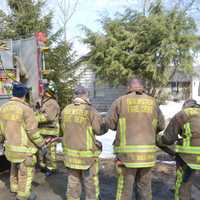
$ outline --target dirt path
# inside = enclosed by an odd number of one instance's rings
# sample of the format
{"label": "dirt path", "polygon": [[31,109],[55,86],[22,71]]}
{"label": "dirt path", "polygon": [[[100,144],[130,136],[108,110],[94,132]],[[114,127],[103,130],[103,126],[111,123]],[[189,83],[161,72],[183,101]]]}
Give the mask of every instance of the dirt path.
{"label": "dirt path", "polygon": [[[59,164],[59,170],[57,174],[47,178],[46,179],[42,173],[37,173],[34,180],[33,185],[33,190],[38,194],[38,200],[61,200],[66,199],[65,196],[67,171],[62,164]],[[156,168],[153,171],[153,184],[152,182],[154,200],[173,200],[173,185],[175,177],[174,167],[164,164],[158,164]],[[100,181],[101,185],[100,184],[101,190],[101,196],[102,200],[114,200],[115,198],[116,184],[116,180],[113,162],[112,160],[102,160],[101,165]],[[8,185],[8,181],[9,173],[7,172],[2,174],[1,175],[1,180],[5,181],[6,187],[0,190],[0,200],[14,200],[15,198],[10,194]],[[193,193],[194,195],[193,200],[199,200],[200,193],[197,188],[193,188]],[[198,174],[195,181],[196,186],[200,181],[200,177]]]}

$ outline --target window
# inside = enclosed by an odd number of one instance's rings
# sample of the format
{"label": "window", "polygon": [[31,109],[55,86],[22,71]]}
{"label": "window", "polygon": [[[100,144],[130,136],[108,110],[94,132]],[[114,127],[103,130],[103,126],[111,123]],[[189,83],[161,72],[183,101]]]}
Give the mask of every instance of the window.
{"label": "window", "polygon": [[177,82],[171,82],[171,91],[174,95],[174,93],[178,93],[179,91],[179,83]]}

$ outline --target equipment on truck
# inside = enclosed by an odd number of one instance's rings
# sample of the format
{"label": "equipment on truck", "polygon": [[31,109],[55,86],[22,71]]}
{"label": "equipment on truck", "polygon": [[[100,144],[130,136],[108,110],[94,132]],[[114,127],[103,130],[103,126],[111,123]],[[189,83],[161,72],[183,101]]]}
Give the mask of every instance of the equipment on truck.
{"label": "equipment on truck", "polygon": [[[43,78],[43,71],[45,74],[45,57],[44,52],[48,49],[46,46],[47,38],[45,33],[39,32],[33,36],[29,38],[16,40],[6,40],[4,41],[0,40],[0,106],[5,103],[11,98],[12,90],[12,82],[14,81],[21,82],[29,88],[29,92],[27,97],[32,106],[35,107],[38,101],[41,97],[43,93],[43,85],[47,82]],[[3,148],[0,144],[0,163],[5,163],[5,158],[3,154]]]}

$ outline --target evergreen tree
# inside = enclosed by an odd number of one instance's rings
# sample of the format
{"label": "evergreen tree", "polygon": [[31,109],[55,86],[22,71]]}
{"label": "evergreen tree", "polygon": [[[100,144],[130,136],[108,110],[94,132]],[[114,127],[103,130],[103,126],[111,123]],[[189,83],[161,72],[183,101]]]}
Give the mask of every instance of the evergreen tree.
{"label": "evergreen tree", "polygon": [[193,58],[199,43],[199,37],[196,32],[196,25],[194,19],[188,16],[184,11],[177,7],[176,7],[171,10],[165,10],[162,1],[158,0],[152,3],[146,14],[128,9],[121,15],[113,19],[108,18],[103,20],[103,33],[97,33],[85,28],[86,34],[84,41],[90,48],[89,55],[83,58],[95,72],[100,79],[108,82],[113,85],[126,84],[128,79],[136,75],[146,80],[151,95],[156,95],[156,89],[166,86],[177,70],[186,72],[187,73],[192,73]]}
{"label": "evergreen tree", "polygon": [[8,0],[8,5],[10,10],[10,14],[6,15],[3,11],[0,11],[0,19],[2,19],[4,23],[2,25],[4,30],[0,32],[0,38],[4,39],[7,38],[17,39],[20,38],[25,38],[34,35],[35,32],[44,32],[48,34],[51,29],[52,12],[48,12],[45,16],[42,11],[43,11],[46,1],[44,0],[36,0],[38,1],[30,0]]}
{"label": "evergreen tree", "polygon": [[73,98],[73,91],[76,80],[75,75],[76,65],[74,65],[74,55],[70,46],[65,42],[67,41],[59,41],[56,46],[52,46],[49,50],[47,54],[46,65],[50,72],[47,77],[49,80],[53,80],[56,84],[58,89],[58,100],[61,107],[62,108],[64,108],[67,104],[71,103],[71,99]]}

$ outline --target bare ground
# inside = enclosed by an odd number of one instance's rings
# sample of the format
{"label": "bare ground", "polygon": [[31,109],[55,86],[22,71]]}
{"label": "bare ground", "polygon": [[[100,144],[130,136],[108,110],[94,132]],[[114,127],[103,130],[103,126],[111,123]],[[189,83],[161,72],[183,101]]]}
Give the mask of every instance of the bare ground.
{"label": "bare ground", "polygon": [[[59,163],[59,169],[57,174],[51,176],[46,178],[41,172],[37,172],[33,184],[33,189],[37,194],[39,200],[61,200],[66,199],[65,195],[67,180],[66,182],[67,176],[67,171],[61,163]],[[153,182],[152,184],[154,200],[173,200],[173,187],[175,179],[175,173],[174,166],[172,165],[158,163],[157,167],[153,171]],[[116,183],[116,179],[114,167],[113,160],[102,160],[100,170],[100,178],[101,200],[115,200]],[[4,182],[5,186],[0,191],[0,200],[14,200],[15,198],[9,191],[9,173],[8,171],[1,174],[0,179]],[[200,181],[200,175],[197,175],[194,185],[193,190],[193,200],[200,200],[200,192],[198,188]]]}

